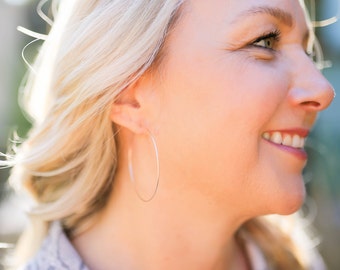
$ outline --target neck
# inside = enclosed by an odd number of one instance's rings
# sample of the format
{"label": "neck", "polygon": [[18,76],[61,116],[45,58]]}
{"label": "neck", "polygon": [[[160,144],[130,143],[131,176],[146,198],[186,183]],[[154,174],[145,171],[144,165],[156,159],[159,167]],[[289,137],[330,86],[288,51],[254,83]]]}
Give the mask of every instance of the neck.
{"label": "neck", "polygon": [[[117,184],[111,197],[106,207],[93,227],[81,235],[77,236],[74,240],[75,246],[87,265],[92,269],[146,269],[150,270],[157,269],[247,269],[246,264],[234,237],[235,233],[241,224],[241,222],[231,218],[229,214],[222,215],[215,210],[213,204],[206,203],[201,207],[197,207],[198,201],[183,200],[180,196],[158,193],[152,201],[146,203],[142,201],[134,194],[125,194],[125,188]],[[123,182],[118,181],[115,183],[126,183],[126,178]]]}

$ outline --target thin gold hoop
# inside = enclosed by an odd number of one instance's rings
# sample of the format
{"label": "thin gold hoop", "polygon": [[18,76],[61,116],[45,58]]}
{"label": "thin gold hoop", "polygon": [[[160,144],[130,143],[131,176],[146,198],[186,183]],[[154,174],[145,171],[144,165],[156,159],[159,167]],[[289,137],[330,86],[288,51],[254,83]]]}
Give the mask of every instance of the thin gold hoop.
{"label": "thin gold hoop", "polygon": [[136,193],[140,200],[144,202],[150,202],[155,196],[157,192],[159,184],[160,173],[160,169],[159,158],[158,149],[155,138],[154,137],[150,131],[148,129],[148,134],[151,140],[154,149],[156,160],[156,185],[153,191],[153,192],[149,198],[144,198],[139,191],[136,185],[135,175],[133,170],[132,157],[132,151],[131,147],[129,148],[128,153],[128,167],[130,178],[131,181],[134,187]]}

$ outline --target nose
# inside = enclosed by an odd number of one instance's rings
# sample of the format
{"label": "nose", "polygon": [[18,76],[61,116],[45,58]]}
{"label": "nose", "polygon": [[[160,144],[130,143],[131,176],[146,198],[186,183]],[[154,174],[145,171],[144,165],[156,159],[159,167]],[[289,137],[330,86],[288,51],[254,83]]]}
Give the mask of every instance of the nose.
{"label": "nose", "polygon": [[292,87],[289,94],[290,100],[293,105],[302,107],[305,111],[320,111],[326,109],[330,105],[333,100],[335,96],[335,92],[333,87],[317,68],[308,56],[303,52],[300,55],[294,58],[292,69],[293,73]]}

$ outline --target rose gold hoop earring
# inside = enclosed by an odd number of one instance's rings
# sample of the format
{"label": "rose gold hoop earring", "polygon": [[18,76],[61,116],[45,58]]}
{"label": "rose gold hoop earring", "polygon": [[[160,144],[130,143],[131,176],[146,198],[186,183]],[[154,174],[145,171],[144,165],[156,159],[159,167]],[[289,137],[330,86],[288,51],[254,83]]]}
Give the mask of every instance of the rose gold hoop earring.
{"label": "rose gold hoop earring", "polygon": [[160,173],[160,169],[159,158],[158,149],[155,138],[154,137],[150,131],[148,129],[148,134],[151,140],[154,149],[156,161],[156,185],[150,197],[146,198],[143,197],[139,191],[136,185],[135,175],[133,170],[132,157],[132,152],[131,147],[129,148],[128,153],[128,167],[130,178],[131,181],[134,187],[136,193],[140,200],[144,202],[148,202],[152,200],[155,196],[157,192],[159,184]]}

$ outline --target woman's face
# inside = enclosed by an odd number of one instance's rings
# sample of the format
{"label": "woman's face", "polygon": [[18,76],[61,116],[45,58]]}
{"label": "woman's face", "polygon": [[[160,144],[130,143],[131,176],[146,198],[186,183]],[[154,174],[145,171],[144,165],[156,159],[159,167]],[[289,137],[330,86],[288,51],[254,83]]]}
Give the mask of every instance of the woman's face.
{"label": "woman's face", "polygon": [[333,98],[333,90],[308,57],[309,33],[302,8],[297,0],[189,0],[184,3],[182,15],[167,41],[165,58],[154,86],[161,95],[160,111],[156,118],[154,131],[160,151],[161,177],[161,187],[176,191],[176,194],[194,200],[200,198],[215,205],[228,205],[246,216],[271,213],[288,214],[298,209],[304,198],[305,191],[301,173],[306,161],[306,155],[303,149],[305,138],[313,125],[318,111],[326,108]]}

